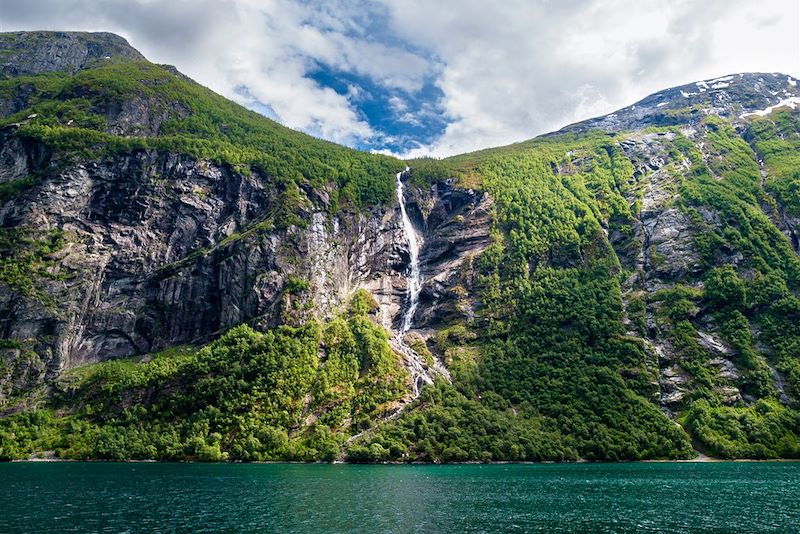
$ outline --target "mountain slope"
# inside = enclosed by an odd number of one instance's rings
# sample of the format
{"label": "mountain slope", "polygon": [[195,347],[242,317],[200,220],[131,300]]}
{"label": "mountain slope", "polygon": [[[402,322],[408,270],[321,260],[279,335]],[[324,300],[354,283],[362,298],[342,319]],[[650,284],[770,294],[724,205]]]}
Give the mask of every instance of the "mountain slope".
{"label": "mountain slope", "polygon": [[[649,109],[630,116],[628,109],[532,141],[417,165],[432,175],[457,174],[474,187],[478,182],[496,199],[498,236],[477,267],[483,308],[473,326],[481,347],[468,380],[467,395],[500,394],[501,404],[547,417],[553,430],[569,429],[565,440],[587,458],[625,458],[665,454],[658,441],[647,435],[649,415],[640,401],[645,398],[679,421],[701,450],[725,457],[798,456],[798,310],[797,200],[792,196],[798,182],[799,114],[791,106],[798,95],[795,80],[786,75],[738,75],[707,98],[708,108],[684,95],[681,88],[662,92],[679,96],[662,106],[663,96],[648,97]],[[399,440],[415,448],[424,411],[385,431],[378,439]],[[473,437],[437,436],[437,446],[463,459],[480,457]],[[755,113],[749,102],[767,107],[787,102],[770,113]],[[671,109],[673,119],[667,127],[659,108]],[[447,401],[431,401],[433,411],[449,406]],[[753,97],[768,86],[770,96]],[[712,80],[694,86],[715,87]],[[517,458],[530,458],[526,449]]]}
{"label": "mountain slope", "polygon": [[[75,419],[92,423],[81,430],[79,444],[98,446],[95,431],[121,432],[120,426],[137,421],[158,437],[159,458],[196,454],[189,438],[221,433],[245,444],[275,432],[293,436],[292,457],[315,459],[321,448],[302,445],[329,426],[336,430],[335,444],[384,414],[395,412],[414,396],[406,361],[417,353],[394,351],[382,326],[392,327],[404,302],[408,246],[395,200],[395,174],[405,166],[392,158],[355,151],[295,132],[219,97],[169,68],[143,62],[131,48],[87,63],[80,69],[49,63],[43,72],[20,75],[12,62],[0,87],[2,180],[0,298],[0,329],[3,334],[0,401],[9,413],[44,404],[76,416],[57,420],[61,433]],[[425,207],[452,238],[462,231],[480,244],[480,231],[470,225],[473,209],[482,218],[479,196],[442,185]],[[179,409],[160,410],[161,391],[173,393],[195,383],[211,359],[223,373],[200,382],[218,394],[188,392]],[[106,35],[57,33],[32,35],[32,46],[48,50],[106,41]],[[79,377],[94,370],[114,385],[87,387],[108,410],[95,409],[73,388],[73,370]],[[172,350],[175,345],[202,344],[243,323],[279,336],[264,338],[244,326],[217,342],[232,365],[221,365],[216,348]],[[272,346],[286,347],[280,332],[294,332],[302,362],[269,356]],[[178,416],[189,422],[173,447],[158,424]],[[111,454],[107,448],[84,450],[72,443],[69,455],[110,456],[131,454],[133,444]],[[129,398],[155,411],[152,417],[115,418],[129,408]],[[444,262],[442,274],[459,267],[458,253],[446,253],[428,263]],[[238,398],[237,417],[204,408],[228,405]],[[243,458],[281,457],[289,454],[260,448]],[[275,394],[275,382],[296,384],[265,405],[263,399]],[[367,286],[381,303],[380,313],[359,292]],[[16,51],[23,36],[15,34],[0,40]],[[21,454],[14,437],[3,455]],[[106,392],[133,388],[121,397],[105,398]],[[65,389],[75,394],[63,402],[57,398]],[[233,352],[223,347],[229,342],[240,348]]]}
{"label": "mountain slope", "polygon": [[[2,34],[5,81],[0,82],[0,228],[0,325],[3,358],[0,457],[20,457],[49,450],[63,457],[237,460],[348,458],[352,461],[600,460],[692,457],[694,448],[723,457],[795,457],[800,455],[800,322],[798,237],[800,113],[792,107],[799,96],[795,79],[785,75],[741,74],[664,91],[623,110],[526,142],[445,159],[407,162],[405,205],[422,242],[419,258],[423,286],[410,335],[399,337],[411,257],[395,190],[395,176],[406,164],[390,158],[357,152],[299,134],[228,102],[167,67],[149,64],[118,38],[104,34]],[[419,373],[436,381],[415,394]]]}
{"label": "mountain slope", "polygon": [[64,71],[72,73],[91,66],[103,60],[113,58],[122,58],[141,62],[146,59],[122,38],[114,34],[107,33],[45,32],[15,32],[2,34],[2,53],[0,59],[3,63],[3,77],[39,74],[49,72],[60,72]]}

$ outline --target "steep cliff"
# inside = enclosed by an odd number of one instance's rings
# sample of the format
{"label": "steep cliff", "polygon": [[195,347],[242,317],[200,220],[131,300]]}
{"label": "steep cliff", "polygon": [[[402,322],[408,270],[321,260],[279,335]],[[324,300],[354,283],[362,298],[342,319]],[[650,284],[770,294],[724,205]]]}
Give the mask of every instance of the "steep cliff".
{"label": "steep cliff", "polygon": [[[693,448],[724,457],[800,456],[800,331],[799,180],[800,96],[794,77],[775,74],[737,74],[666,90],[622,110],[522,143],[449,158],[406,162],[359,152],[299,134],[217,96],[168,67],[150,64],[120,38],[107,34],[0,34],[4,79],[0,83],[0,355],[0,457],[15,457],[53,448],[62,456],[116,458],[288,459],[417,460],[627,459],[691,457]],[[406,335],[401,320],[409,306],[410,231],[418,241],[419,300]],[[403,225],[398,190],[410,225]]]}

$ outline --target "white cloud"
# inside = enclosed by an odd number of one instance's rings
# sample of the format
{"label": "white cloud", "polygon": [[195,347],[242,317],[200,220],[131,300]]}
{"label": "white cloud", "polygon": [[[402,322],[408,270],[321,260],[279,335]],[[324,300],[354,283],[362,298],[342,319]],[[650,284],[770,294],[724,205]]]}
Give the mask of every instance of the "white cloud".
{"label": "white cloud", "polygon": [[[433,144],[412,150],[410,155],[446,155],[525,139],[585,118],[612,111],[666,87],[741,71],[780,71],[800,75],[800,4],[795,0],[602,0],[507,0],[499,3],[482,0],[311,0],[110,0],[100,3],[83,0],[0,0],[3,29],[72,29],[116,31],[126,37],[152,61],[172,63],[187,74],[224,95],[255,107],[266,106],[285,124],[345,144],[393,139],[369,125],[357,106],[370,95],[350,82],[345,95],[322,86],[310,76],[320,65],[367,78],[394,96],[389,102],[397,121],[418,125],[433,113],[444,114],[449,126]],[[441,100],[414,111],[401,96],[417,92],[432,77],[442,93]]]}
{"label": "white cloud", "polygon": [[409,155],[445,155],[526,139],[576,121],[616,110],[663,88],[734,72],[751,70],[800,72],[800,4],[793,0],[765,0],[757,4],[744,0],[679,0],[671,2],[656,0],[614,0],[598,1],[568,0],[560,2],[511,0],[490,6],[479,0],[439,0],[433,6],[426,0],[383,0],[390,11],[393,29],[409,42],[423,43],[444,65],[439,82],[450,123],[444,135],[430,146],[412,151]]}

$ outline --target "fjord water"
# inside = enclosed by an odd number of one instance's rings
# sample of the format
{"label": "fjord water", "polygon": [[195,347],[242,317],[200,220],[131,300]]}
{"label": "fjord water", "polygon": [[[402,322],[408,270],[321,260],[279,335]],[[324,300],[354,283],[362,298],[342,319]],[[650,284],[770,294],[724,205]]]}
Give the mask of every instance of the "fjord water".
{"label": "fjord water", "polygon": [[736,532],[740,533],[797,532],[800,527],[800,463],[680,463],[399,466],[253,464],[29,463],[0,464],[0,533],[91,532],[308,532],[419,533],[508,532]]}

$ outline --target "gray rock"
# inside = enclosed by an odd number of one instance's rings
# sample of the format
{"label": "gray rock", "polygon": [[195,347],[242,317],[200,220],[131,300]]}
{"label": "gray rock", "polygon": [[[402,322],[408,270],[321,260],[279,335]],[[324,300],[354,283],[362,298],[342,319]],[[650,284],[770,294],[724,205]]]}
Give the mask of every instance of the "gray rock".
{"label": "gray rock", "polygon": [[1,67],[5,76],[36,74],[47,72],[62,71],[75,72],[97,61],[103,61],[118,57],[136,60],[146,60],[141,54],[127,43],[125,39],[115,34],[100,32],[95,33],[81,32],[10,32],[0,34]]}

